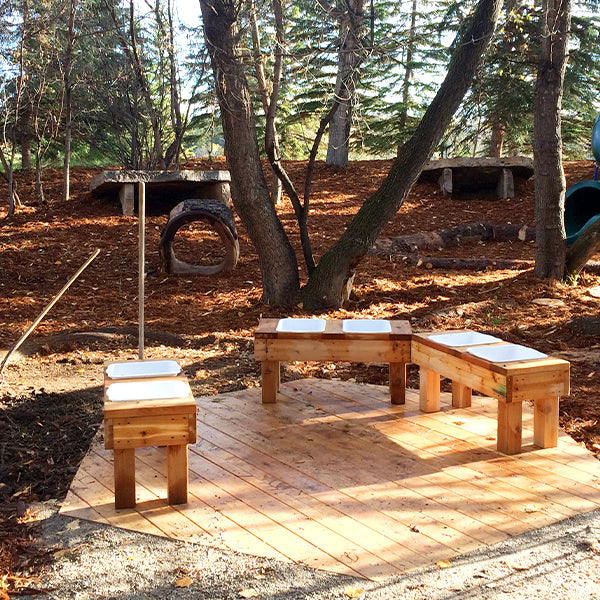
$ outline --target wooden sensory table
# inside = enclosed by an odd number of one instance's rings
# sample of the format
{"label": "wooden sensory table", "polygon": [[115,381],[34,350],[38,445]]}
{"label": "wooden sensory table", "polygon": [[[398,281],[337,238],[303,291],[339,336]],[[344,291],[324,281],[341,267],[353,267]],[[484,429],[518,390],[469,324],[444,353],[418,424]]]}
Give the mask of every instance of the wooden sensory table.
{"label": "wooden sensory table", "polygon": [[[255,332],[254,349],[256,360],[261,362],[262,380],[262,403],[276,403],[280,380],[280,362],[317,361],[378,362],[389,363],[389,385],[392,404],[405,404],[406,364],[411,362],[411,328],[409,322],[404,320],[346,320],[347,326],[342,319],[281,319],[266,318],[260,320],[259,325]],[[324,321],[324,329],[320,331],[278,331],[279,321],[289,322],[294,321]],[[379,331],[363,331],[369,328],[369,322],[384,325]]]}
{"label": "wooden sensory table", "polygon": [[452,379],[452,406],[457,407],[467,407],[471,405],[471,393],[473,389],[498,400],[497,448],[500,453],[515,454],[521,451],[522,425],[522,401],[534,401],[534,444],[542,448],[555,447],[557,443],[560,396],[569,394],[569,362],[561,359],[552,358],[522,346],[516,348],[527,350],[532,358],[522,360],[498,361],[483,358],[473,353],[501,356],[517,345],[507,344],[499,339],[486,340],[485,344],[476,343],[464,346],[450,346],[439,342],[444,334],[467,334],[482,335],[475,332],[454,331],[450,332],[431,332],[414,334],[412,344],[412,362],[420,366],[420,409],[426,412],[438,412],[440,403],[440,376]]}
{"label": "wooden sensory table", "polygon": [[106,364],[104,374],[104,427],[105,447],[114,451],[115,505],[117,509],[134,507],[136,503],[135,482],[135,448],[158,446],[167,446],[167,483],[169,504],[187,503],[188,485],[188,457],[187,444],[196,442],[196,404],[186,378],[181,373],[181,369],[175,361],[162,360],[126,361]]}

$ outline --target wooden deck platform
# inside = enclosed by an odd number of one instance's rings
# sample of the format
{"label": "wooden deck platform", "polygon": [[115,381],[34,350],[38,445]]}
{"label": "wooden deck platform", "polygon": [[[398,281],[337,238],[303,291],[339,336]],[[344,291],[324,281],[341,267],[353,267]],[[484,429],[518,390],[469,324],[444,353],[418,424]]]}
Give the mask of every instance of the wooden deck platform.
{"label": "wooden deck platform", "polygon": [[449,394],[443,394],[441,413],[419,413],[417,392],[407,391],[407,405],[391,406],[387,387],[310,379],[283,384],[278,404],[262,405],[260,388],[198,399],[198,443],[190,447],[190,503],[175,507],[166,506],[166,464],[163,447],[137,450],[137,507],[129,510],[114,510],[112,454],[97,440],[78,471],[61,512],[68,516],[107,523],[115,526],[303,564],[320,569],[380,580],[475,549],[571,516],[600,508],[600,462],[561,432],[557,448],[539,450],[532,446],[532,407],[525,407],[523,422],[523,453],[508,457],[495,451],[497,401],[474,395],[471,408],[451,409]]}

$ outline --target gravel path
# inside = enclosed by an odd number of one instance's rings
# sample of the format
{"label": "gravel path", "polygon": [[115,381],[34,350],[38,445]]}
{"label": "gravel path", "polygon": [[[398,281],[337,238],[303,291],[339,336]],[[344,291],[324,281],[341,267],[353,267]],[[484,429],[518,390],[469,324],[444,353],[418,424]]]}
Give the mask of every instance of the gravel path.
{"label": "gravel path", "polygon": [[254,598],[277,600],[366,598],[370,599],[435,600],[488,598],[518,600],[545,599],[600,600],[600,511],[568,519],[556,524],[456,558],[445,568],[436,565],[381,583],[324,573],[300,566],[132,532],[58,515],[56,503],[48,502],[36,507],[43,519],[45,544],[55,548],[55,562],[44,577],[43,585],[50,589],[46,598],[57,600],[115,598],[126,600],[159,599],[225,599]]}

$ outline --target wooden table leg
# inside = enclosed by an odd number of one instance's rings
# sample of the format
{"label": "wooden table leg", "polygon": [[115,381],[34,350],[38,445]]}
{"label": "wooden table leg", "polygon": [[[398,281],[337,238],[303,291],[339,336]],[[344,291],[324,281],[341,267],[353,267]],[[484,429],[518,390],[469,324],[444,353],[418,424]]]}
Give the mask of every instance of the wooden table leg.
{"label": "wooden table leg", "polygon": [[262,381],[262,403],[275,403],[277,400],[277,394],[280,384],[280,365],[279,361],[262,361],[261,365]]}
{"label": "wooden table leg", "polygon": [[188,451],[186,443],[181,445],[171,445],[167,447],[167,471],[168,501],[169,505],[187,503],[188,495]]}
{"label": "wooden table leg", "polygon": [[470,407],[471,405],[472,389],[456,381],[452,381],[452,406],[456,408],[463,408]]}
{"label": "wooden table leg", "polygon": [[543,448],[556,447],[558,438],[559,414],[559,397],[551,397],[549,398],[534,400],[534,445]]}
{"label": "wooden table leg", "polygon": [[497,442],[497,448],[499,452],[510,455],[519,453],[521,451],[522,431],[522,402],[505,402],[499,399],[498,404],[498,419]]}
{"label": "wooden table leg", "polygon": [[405,404],[406,380],[406,363],[389,363],[389,382],[391,403],[395,405],[401,405]]}
{"label": "wooden table leg", "polygon": [[440,408],[440,375],[437,373],[421,367],[420,370],[420,388],[419,392],[420,406],[420,410],[424,412],[437,412]]}
{"label": "wooden table leg", "polygon": [[136,504],[135,479],[135,449],[114,449],[114,456],[115,509],[133,508]]}

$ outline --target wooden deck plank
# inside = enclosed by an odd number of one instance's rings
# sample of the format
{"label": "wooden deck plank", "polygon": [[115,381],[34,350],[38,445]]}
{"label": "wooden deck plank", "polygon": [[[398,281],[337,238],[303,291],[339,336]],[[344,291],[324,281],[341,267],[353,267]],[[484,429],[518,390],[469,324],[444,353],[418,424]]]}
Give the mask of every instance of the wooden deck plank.
{"label": "wooden deck plank", "polygon": [[231,470],[250,484],[265,490],[273,496],[280,499],[312,520],[320,524],[348,540],[348,544],[355,544],[382,560],[404,570],[422,563],[418,552],[368,527],[363,523],[344,514],[332,506],[324,503],[300,489],[292,486],[270,473],[252,465],[245,458],[239,458],[234,454],[211,443],[202,446],[202,452],[208,452],[212,462],[216,462],[224,468]]}
{"label": "wooden deck plank", "polygon": [[[195,523],[202,530],[206,530],[212,537],[211,545],[218,547],[281,560],[290,560],[288,558],[230,519],[224,514],[208,504],[203,498],[206,491],[206,481],[197,477],[190,482],[189,501],[186,505],[179,505],[173,508]],[[140,457],[141,462],[146,462],[155,473],[154,477],[161,477],[166,485],[166,469],[149,454]],[[236,501],[232,497],[229,502]]]}
{"label": "wooden deck plank", "polygon": [[[570,516],[571,512],[567,511],[561,514],[554,514],[557,512],[551,509],[550,510],[551,516],[549,517],[547,513],[541,514],[534,514],[529,517],[530,522],[534,520],[541,524],[567,516]],[[503,498],[494,498],[494,495],[492,491],[490,500],[496,500],[500,503],[502,503]],[[228,409],[231,410],[231,405],[228,405]]]}
{"label": "wooden deck plank", "polygon": [[408,389],[406,405],[390,405],[388,387],[323,380],[305,380],[282,384],[277,404],[263,405],[259,388],[198,400],[198,442],[190,447],[189,503],[172,507],[165,504],[167,466],[164,448],[145,448],[136,450],[136,509],[116,511],[114,507],[112,452],[94,444],[76,476],[61,513],[148,533],[189,540],[256,555],[300,562],[317,568],[379,580],[498,541],[510,536],[600,507],[600,466],[595,459],[566,435],[559,435],[558,447],[541,450],[532,447],[533,409],[526,405],[523,417],[525,450],[516,456],[504,456],[495,451],[497,401],[474,394],[471,408],[452,408],[450,394],[441,394],[441,412],[425,414],[418,411],[418,393]]}
{"label": "wooden deck plank", "polygon": [[[308,452],[315,450],[311,468],[321,471],[322,466],[316,456],[327,457],[328,469],[332,474],[335,487],[350,487],[370,476],[372,471],[369,465],[364,466],[364,459],[357,460],[358,448],[363,447],[350,436],[343,434],[344,453],[334,450],[341,445],[332,441],[333,432],[324,440],[318,440],[316,434],[311,434],[312,426],[303,425],[301,435],[285,435],[292,441],[288,443],[283,440],[279,440],[279,449],[286,443],[290,453],[298,452],[303,448]],[[462,527],[481,536],[486,530],[486,524],[472,519],[463,513],[458,513],[451,518],[456,523],[462,523]],[[379,468],[386,473],[386,478],[394,479],[398,472],[394,472],[394,459],[389,457],[389,452],[378,452]],[[463,546],[457,541],[464,532],[454,532],[450,536],[450,529],[437,541],[443,541],[453,540],[454,548],[464,552]],[[402,473],[390,486],[389,493],[397,493],[396,486],[402,485],[401,478],[408,476],[402,466]],[[422,505],[422,497],[407,489],[406,494],[413,497],[415,507]],[[487,539],[505,538],[498,531],[489,529]],[[473,536],[467,532],[467,544],[471,541]],[[442,518],[446,523],[450,520],[446,514]],[[420,515],[420,519],[424,519],[424,515]],[[307,433],[311,439],[306,439]],[[390,453],[394,450],[392,446]]]}
{"label": "wooden deck plank", "polygon": [[[215,429],[209,430],[205,428],[203,434],[205,438],[232,452],[241,453],[249,464],[254,465],[262,469],[267,469],[288,486],[294,489],[300,489],[325,506],[333,507],[343,515],[357,520],[372,531],[381,532],[395,544],[401,546],[409,544],[414,540],[406,539],[407,527],[364,505],[340,491],[314,479],[302,472],[280,460],[250,446],[241,441]],[[427,538],[420,538],[418,544],[420,553],[426,552],[431,553],[439,551],[439,544]],[[447,557],[452,554],[444,551],[442,557]]]}
{"label": "wooden deck plank", "polygon": [[[414,430],[414,434],[411,438],[410,426],[418,424],[423,428],[428,425],[435,429],[428,429],[426,436],[428,440],[432,441],[432,445],[421,449],[421,455],[424,459],[432,449],[440,450],[444,445],[445,441],[443,437],[436,440],[434,431],[444,431],[450,435],[456,436],[460,435],[461,428],[453,423],[450,427],[443,419],[447,420],[449,416],[456,416],[456,411],[448,411],[444,414],[438,413],[406,418],[379,426],[383,432],[388,425],[401,431],[397,436],[390,435],[404,444],[418,444],[425,446],[420,438],[424,434],[418,430]],[[542,515],[537,509],[530,517],[530,521],[535,521],[539,527],[548,522],[548,515],[556,520],[577,514],[583,510],[594,510],[595,506],[593,502],[582,498],[577,502],[578,506],[575,513],[573,507],[574,496],[570,494],[562,495],[559,489],[555,488],[551,491],[553,495],[553,503],[549,505],[542,500],[529,499],[526,506],[528,510],[535,505],[539,507],[546,505]],[[539,482],[529,480],[522,490],[539,489]],[[555,502],[560,503],[561,498],[571,499],[569,503],[556,507]],[[539,452],[545,452],[549,450],[552,456],[558,454],[557,449],[540,449]],[[462,441],[454,437],[453,448],[457,450]],[[578,451],[577,458],[581,460],[585,457],[580,448],[576,447]],[[528,422],[533,426],[533,415],[528,419],[524,419],[524,423]],[[486,399],[488,405],[495,405],[496,401],[492,399]],[[593,472],[594,464],[583,460]],[[468,424],[472,420],[466,412],[467,418],[463,417]],[[363,402],[367,402],[365,393],[360,395]],[[568,440],[573,443],[564,433],[560,439]],[[494,454],[494,444],[490,443],[489,447]],[[473,435],[469,434],[465,437],[473,440]],[[533,433],[529,432],[531,439]],[[490,422],[487,424],[489,430]],[[461,419],[460,414],[457,418]],[[479,448],[478,452],[483,451]]]}
{"label": "wooden deck plank", "polygon": [[386,578],[399,574],[400,569],[379,559],[346,539],[322,526],[298,510],[252,485],[246,485],[244,491],[240,492],[240,478],[196,453],[191,453],[190,469],[209,479],[222,489],[235,496],[245,504],[243,512],[253,511],[253,528],[258,520],[273,520],[267,526],[276,529],[277,543],[292,548],[297,552],[303,547],[305,552],[304,562],[311,564],[315,561],[329,560],[347,567],[348,571],[372,579]]}

